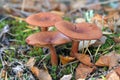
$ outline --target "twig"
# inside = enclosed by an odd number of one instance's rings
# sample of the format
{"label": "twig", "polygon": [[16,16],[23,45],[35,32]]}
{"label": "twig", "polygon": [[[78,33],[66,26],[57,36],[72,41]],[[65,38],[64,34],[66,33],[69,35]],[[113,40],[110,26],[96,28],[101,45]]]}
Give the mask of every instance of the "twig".
{"label": "twig", "polygon": [[[99,45],[95,53],[94,57],[96,57],[101,46],[102,45]],[[94,60],[95,60],[95,59],[94,58]]]}
{"label": "twig", "polygon": [[25,0],[22,1],[21,11],[24,11],[25,5]]}
{"label": "twig", "polygon": [[85,7],[89,7],[97,5],[106,4],[114,2],[116,2],[120,1],[120,0],[109,0],[107,1],[101,2],[93,4],[87,5],[85,5]]}
{"label": "twig", "polygon": [[74,61],[64,65],[62,65],[62,67],[66,67],[65,66],[73,64],[79,62],[79,60],[75,60],[77,61]]}
{"label": "twig", "polygon": [[42,58],[38,64],[38,67],[42,61],[48,56],[51,54],[49,53],[47,54]]}
{"label": "twig", "polygon": [[91,58],[92,62],[94,61],[93,56],[89,49],[87,49],[88,52]]}
{"label": "twig", "polygon": [[5,16],[7,17],[2,18],[0,21],[1,22],[9,17],[10,16]]}

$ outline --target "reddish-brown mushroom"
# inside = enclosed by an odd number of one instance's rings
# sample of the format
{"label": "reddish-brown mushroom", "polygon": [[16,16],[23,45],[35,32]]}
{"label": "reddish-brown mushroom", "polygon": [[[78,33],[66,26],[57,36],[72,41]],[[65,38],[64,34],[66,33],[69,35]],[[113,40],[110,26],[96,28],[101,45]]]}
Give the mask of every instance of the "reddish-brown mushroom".
{"label": "reddish-brown mushroom", "polygon": [[51,55],[51,61],[52,65],[57,65],[58,63],[57,56],[54,46],[57,45],[64,44],[70,42],[71,40],[67,37],[61,33],[57,31],[52,32],[48,31],[44,31],[46,32],[41,32],[33,34],[28,37],[27,36],[26,42],[30,45],[41,47],[49,47]]}
{"label": "reddish-brown mushroom", "polygon": [[47,12],[42,12],[40,13],[34,14],[28,17],[27,17],[26,21],[27,23],[32,25],[41,27],[42,32],[43,31],[47,31],[47,27],[54,26],[56,22],[60,21],[63,19],[58,15],[53,13]]}
{"label": "reddish-brown mushroom", "polygon": [[74,54],[77,53],[78,50],[79,40],[91,40],[98,39],[102,37],[102,33],[100,29],[94,24],[83,22],[84,23],[73,24],[69,22],[65,21],[61,21],[57,23],[56,22],[55,26],[58,30],[64,34],[69,37],[73,40],[72,45],[71,56],[72,56],[76,55]]}

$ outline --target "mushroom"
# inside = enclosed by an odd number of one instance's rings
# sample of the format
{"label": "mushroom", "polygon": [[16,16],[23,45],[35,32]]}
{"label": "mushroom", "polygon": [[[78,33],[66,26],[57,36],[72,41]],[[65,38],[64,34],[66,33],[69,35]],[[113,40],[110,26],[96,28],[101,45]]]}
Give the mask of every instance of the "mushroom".
{"label": "mushroom", "polygon": [[70,56],[75,56],[75,54],[76,54],[78,50],[79,40],[93,40],[98,39],[102,37],[102,31],[94,24],[89,23],[85,22],[80,23],[76,24],[73,24],[67,21],[59,21],[61,22],[57,22],[55,25],[56,28],[61,32],[72,39],[72,49],[70,54],[72,55]]}
{"label": "mushroom", "polygon": [[26,40],[27,44],[39,47],[49,47],[51,55],[51,61],[52,65],[57,65],[58,63],[57,55],[55,50],[54,46],[67,43],[71,41],[70,38],[69,38],[58,31],[51,32],[49,31],[43,31],[45,32],[40,32],[33,34],[26,38]]}
{"label": "mushroom", "polygon": [[56,22],[60,21],[63,19],[58,15],[53,13],[47,12],[42,12],[40,13],[34,14],[29,16],[29,17],[26,18],[26,22],[31,25],[37,26],[41,27],[41,31],[47,31],[47,27],[54,26]]}

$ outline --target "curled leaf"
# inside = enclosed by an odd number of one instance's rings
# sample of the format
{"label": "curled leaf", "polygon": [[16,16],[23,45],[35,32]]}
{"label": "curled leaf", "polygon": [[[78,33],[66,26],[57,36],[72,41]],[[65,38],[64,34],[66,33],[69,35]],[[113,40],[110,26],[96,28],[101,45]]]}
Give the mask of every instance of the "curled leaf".
{"label": "curled leaf", "polygon": [[106,79],[109,80],[120,80],[120,78],[114,70],[113,71],[108,74],[107,73]]}
{"label": "curled leaf", "polygon": [[120,76],[120,66],[116,67],[118,68],[115,68],[115,72]]}
{"label": "curled leaf", "polygon": [[65,13],[60,11],[52,11],[50,12],[58,15],[61,16],[61,17],[65,15]]}
{"label": "curled leaf", "polygon": [[114,51],[112,51],[112,52],[103,56],[101,56],[95,64],[95,65],[100,66],[108,66],[110,70],[112,67],[118,66],[116,65],[119,65],[120,55],[120,54],[118,54]]}
{"label": "curled leaf", "polygon": [[77,79],[75,80],[79,79],[77,80],[82,79],[86,79],[86,78],[89,74],[95,70],[94,66],[93,68],[92,68],[83,64],[79,64],[79,65],[76,69],[75,78]]}
{"label": "curled leaf", "polygon": [[76,58],[82,63],[88,66],[92,67],[92,66],[95,64],[91,63],[91,60],[89,56],[90,55],[82,54],[75,54]]}
{"label": "curled leaf", "polygon": [[31,57],[33,58],[30,58],[26,64],[26,66],[30,68],[34,66],[36,60],[34,59],[36,58]]}
{"label": "curled leaf", "polygon": [[120,37],[114,37],[113,39],[115,43],[120,43]]}
{"label": "curled leaf", "polygon": [[74,57],[66,56],[65,57],[61,55],[60,56],[60,60],[63,65],[68,63],[74,60],[76,59]]}
{"label": "curled leaf", "polygon": [[52,79],[50,75],[47,70],[39,69],[36,67],[32,67],[31,70],[34,75],[40,80],[52,80]]}

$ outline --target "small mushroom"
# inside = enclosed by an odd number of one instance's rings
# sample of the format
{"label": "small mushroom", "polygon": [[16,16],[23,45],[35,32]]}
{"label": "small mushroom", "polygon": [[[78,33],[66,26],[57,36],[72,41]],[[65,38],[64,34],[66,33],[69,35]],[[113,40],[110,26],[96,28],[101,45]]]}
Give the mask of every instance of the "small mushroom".
{"label": "small mushroom", "polygon": [[98,39],[102,37],[102,31],[94,24],[89,23],[85,22],[80,23],[76,24],[73,24],[67,21],[59,21],[61,22],[57,22],[55,25],[56,28],[61,32],[72,39],[72,45],[71,56],[75,56],[75,54],[76,54],[78,50],[79,40],[93,40]]}
{"label": "small mushroom", "polygon": [[51,32],[49,31],[43,31],[45,32],[40,32],[33,34],[26,38],[26,42],[30,45],[41,47],[49,47],[51,55],[51,61],[52,65],[57,65],[58,63],[57,55],[55,50],[54,46],[67,43],[71,41],[70,38],[67,37],[58,31]]}
{"label": "small mushroom", "polygon": [[41,27],[41,31],[47,31],[47,27],[54,26],[56,22],[60,21],[63,19],[58,15],[53,13],[47,12],[42,12],[40,13],[34,14],[26,18],[26,22],[31,25],[37,26]]}

